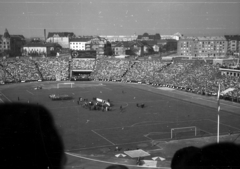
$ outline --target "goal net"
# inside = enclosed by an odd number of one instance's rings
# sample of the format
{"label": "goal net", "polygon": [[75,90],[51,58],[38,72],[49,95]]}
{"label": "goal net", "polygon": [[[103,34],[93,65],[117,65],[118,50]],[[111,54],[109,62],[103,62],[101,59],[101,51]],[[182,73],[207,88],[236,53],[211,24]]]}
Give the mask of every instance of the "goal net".
{"label": "goal net", "polygon": [[195,126],[189,126],[191,127],[186,127],[172,128],[171,131],[171,139],[173,139],[176,138],[174,139],[185,138],[193,137],[197,136],[197,127]]}
{"label": "goal net", "polygon": [[57,86],[58,90],[60,88],[73,88],[74,83],[58,83]]}

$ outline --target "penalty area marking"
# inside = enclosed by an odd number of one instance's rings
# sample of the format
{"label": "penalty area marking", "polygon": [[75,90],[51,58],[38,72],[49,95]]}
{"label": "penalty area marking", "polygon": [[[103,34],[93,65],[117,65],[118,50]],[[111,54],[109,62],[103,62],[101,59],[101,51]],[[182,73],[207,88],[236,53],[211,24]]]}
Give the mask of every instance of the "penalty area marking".
{"label": "penalty area marking", "polygon": [[[237,131],[240,131],[240,128],[238,128],[225,124],[220,122],[219,124],[232,128],[237,129]],[[210,119],[206,119],[212,122],[216,123],[218,123]]]}
{"label": "penalty area marking", "polygon": [[[158,139],[153,139],[150,137],[148,136],[151,135],[158,135],[167,133],[171,133],[169,132],[151,132],[145,135],[143,135],[143,136],[152,141],[156,140]],[[160,141],[165,143],[167,142],[165,141]],[[171,138],[167,138],[165,139],[169,139]]]}
{"label": "penalty area marking", "polygon": [[0,93],[0,94],[4,97],[10,102],[12,102],[10,99],[1,92]]}
{"label": "penalty area marking", "polygon": [[207,131],[200,128],[196,128],[199,129],[201,130],[199,131],[202,131],[211,135],[214,134]]}
{"label": "penalty area marking", "polygon": [[4,102],[0,97],[0,103],[4,103]]}
{"label": "penalty area marking", "polygon": [[33,93],[27,90],[26,91],[32,95],[35,95]]}
{"label": "penalty area marking", "polygon": [[95,131],[93,130],[91,130],[91,131],[99,136],[105,140],[113,145],[117,145],[115,144],[106,138]]}

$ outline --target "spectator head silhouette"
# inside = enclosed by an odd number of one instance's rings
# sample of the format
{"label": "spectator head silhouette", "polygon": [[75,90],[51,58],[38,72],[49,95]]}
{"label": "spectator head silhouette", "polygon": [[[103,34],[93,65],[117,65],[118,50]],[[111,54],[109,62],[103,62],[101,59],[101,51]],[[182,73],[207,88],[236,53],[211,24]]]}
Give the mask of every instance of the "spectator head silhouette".
{"label": "spectator head silhouette", "polygon": [[223,169],[227,168],[231,169],[240,168],[240,159],[239,161],[240,153],[240,146],[236,144],[232,143],[228,143],[224,142],[226,143],[212,144],[208,145],[203,147],[204,148],[189,147],[178,150],[174,155],[173,160],[172,158],[171,168],[174,169]]}
{"label": "spectator head silhouette", "polygon": [[42,106],[38,105],[15,103],[9,104],[0,104],[0,155],[0,168],[29,168],[40,169],[38,168],[61,169],[65,165],[66,159],[64,153],[64,147],[61,139],[55,127],[53,119],[47,109]]}

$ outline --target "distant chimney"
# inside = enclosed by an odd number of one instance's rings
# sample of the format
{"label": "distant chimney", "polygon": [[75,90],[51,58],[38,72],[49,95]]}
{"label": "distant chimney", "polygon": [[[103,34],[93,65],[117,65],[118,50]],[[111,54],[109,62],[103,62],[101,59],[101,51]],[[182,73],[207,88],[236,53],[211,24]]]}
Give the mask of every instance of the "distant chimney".
{"label": "distant chimney", "polygon": [[44,29],[44,39],[46,43],[46,29]]}

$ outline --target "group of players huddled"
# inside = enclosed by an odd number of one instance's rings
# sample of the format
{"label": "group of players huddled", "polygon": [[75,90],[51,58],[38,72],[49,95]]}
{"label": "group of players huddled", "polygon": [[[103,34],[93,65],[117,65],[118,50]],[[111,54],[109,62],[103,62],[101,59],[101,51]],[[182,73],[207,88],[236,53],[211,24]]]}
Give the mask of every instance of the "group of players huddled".
{"label": "group of players huddled", "polygon": [[88,99],[85,99],[81,97],[80,96],[77,102],[79,106],[80,105],[84,108],[91,110],[107,111],[110,111],[111,110],[111,106],[112,106],[109,99],[107,101],[99,98],[91,98],[93,99],[89,101]]}

